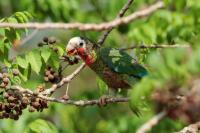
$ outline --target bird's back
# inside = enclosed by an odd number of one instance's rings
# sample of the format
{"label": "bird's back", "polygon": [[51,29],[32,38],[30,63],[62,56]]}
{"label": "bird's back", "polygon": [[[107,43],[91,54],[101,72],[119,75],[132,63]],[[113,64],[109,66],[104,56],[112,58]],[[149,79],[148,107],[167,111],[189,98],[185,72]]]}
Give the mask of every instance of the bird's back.
{"label": "bird's back", "polygon": [[[111,68],[106,64],[108,63],[104,62],[101,56],[97,56],[96,61],[88,67],[90,67],[93,71],[95,71],[98,76],[107,84],[109,88],[115,89],[122,88],[120,89],[130,88],[130,86],[123,78],[123,74],[116,73],[115,71],[111,70]],[[100,54],[101,50],[97,51],[97,55],[100,55],[101,53]]]}

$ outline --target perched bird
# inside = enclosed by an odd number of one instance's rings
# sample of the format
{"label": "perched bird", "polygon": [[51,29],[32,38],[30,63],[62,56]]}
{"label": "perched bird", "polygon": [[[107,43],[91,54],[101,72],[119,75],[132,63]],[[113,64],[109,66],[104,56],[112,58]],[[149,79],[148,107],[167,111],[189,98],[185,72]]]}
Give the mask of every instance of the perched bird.
{"label": "perched bird", "polygon": [[144,76],[147,75],[147,70],[142,66],[137,63],[135,59],[125,52],[114,48],[103,47],[101,48],[96,45],[92,43],[87,39],[80,37],[74,37],[69,40],[69,41],[66,47],[66,51],[68,55],[73,55],[73,56],[77,55],[80,56],[83,61],[107,84],[110,89],[114,90],[123,89],[127,89],[131,87],[131,85],[132,85]]}

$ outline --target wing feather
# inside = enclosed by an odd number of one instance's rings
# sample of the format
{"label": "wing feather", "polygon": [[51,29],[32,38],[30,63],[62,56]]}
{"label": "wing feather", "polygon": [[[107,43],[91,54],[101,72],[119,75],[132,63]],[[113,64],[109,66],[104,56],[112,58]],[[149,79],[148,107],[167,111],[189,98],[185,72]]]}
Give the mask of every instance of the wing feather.
{"label": "wing feather", "polygon": [[146,75],[147,75],[147,70],[142,66],[135,61],[135,59],[128,54],[126,52],[122,51],[112,48],[101,48],[100,53],[101,58],[106,65],[112,70],[118,73],[123,74],[127,74],[136,78],[141,78]]}

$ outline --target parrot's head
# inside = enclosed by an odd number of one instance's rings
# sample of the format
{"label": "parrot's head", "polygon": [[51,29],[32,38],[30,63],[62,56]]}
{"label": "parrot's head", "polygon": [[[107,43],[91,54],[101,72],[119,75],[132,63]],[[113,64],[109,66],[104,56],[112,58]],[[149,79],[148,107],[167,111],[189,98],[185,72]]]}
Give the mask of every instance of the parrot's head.
{"label": "parrot's head", "polygon": [[96,55],[93,49],[93,44],[89,41],[88,40],[81,37],[74,37],[70,39],[66,47],[66,53],[71,56],[77,56],[77,55],[81,57],[86,64],[89,65],[95,62],[96,58]]}

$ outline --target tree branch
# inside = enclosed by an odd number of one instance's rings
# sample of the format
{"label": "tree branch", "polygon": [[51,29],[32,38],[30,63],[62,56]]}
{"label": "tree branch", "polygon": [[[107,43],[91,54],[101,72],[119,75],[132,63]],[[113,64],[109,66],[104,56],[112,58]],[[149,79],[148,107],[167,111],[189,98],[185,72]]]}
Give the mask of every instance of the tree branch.
{"label": "tree branch", "polygon": [[[23,88],[19,86],[11,86],[10,89],[18,90],[19,91],[24,94],[26,93],[27,94],[33,95],[37,97],[47,101],[60,103],[65,104],[80,106],[98,105],[100,104],[99,99],[93,100],[76,100],[78,101],[74,100],[65,100],[52,97],[48,97],[47,95],[42,92],[39,93],[31,91],[31,90]],[[105,98],[106,102],[107,103],[117,103],[128,102],[129,100],[129,98],[120,98],[115,97],[106,99]]]}
{"label": "tree branch", "polygon": [[122,50],[127,50],[139,48],[142,49],[150,48],[151,49],[166,48],[188,48],[191,46],[187,44],[178,44],[170,45],[163,44],[159,45],[135,45],[128,47],[119,49]]}
{"label": "tree branch", "polygon": [[[160,1],[150,6],[145,9],[137,11],[138,12],[133,13],[126,17],[120,18],[118,18],[112,21],[98,24],[92,23],[86,24],[77,22],[73,23],[0,23],[0,28],[8,28],[6,27],[21,29],[27,28],[38,29],[78,29],[82,31],[90,30],[94,30],[99,31],[108,29],[119,26],[119,25],[126,24],[139,18],[145,17],[151,14],[157,10],[164,7],[164,6],[163,2]],[[123,11],[122,10],[121,15],[123,15]],[[128,10],[124,8],[124,11]]]}
{"label": "tree branch", "polygon": [[[47,98],[46,100],[50,101],[55,102],[66,104],[74,105],[79,106],[84,106],[95,105],[99,105],[100,101],[99,103],[99,99],[93,100],[77,100],[79,101],[71,100],[67,100],[67,101],[65,100],[53,98]],[[113,97],[115,98],[110,98],[106,99],[106,103],[117,103],[128,102],[129,100],[129,98],[121,98]]]}
{"label": "tree branch", "polygon": [[[129,8],[129,7],[133,1],[134,0],[128,0],[128,1],[123,7],[120,11],[116,18],[116,19],[119,18],[123,17],[126,12]],[[113,27],[108,28],[110,29],[106,29],[108,30],[104,32],[102,36],[101,36],[97,42],[97,46],[98,44],[99,46],[103,44],[110,32],[112,31]]]}
{"label": "tree branch", "polygon": [[178,132],[174,132],[177,133],[198,133],[198,132],[200,128],[200,122],[196,122],[198,123],[192,124],[184,128],[180,131]]}
{"label": "tree branch", "polygon": [[158,124],[159,121],[164,118],[167,114],[167,112],[165,111],[163,111],[159,113],[153,117],[139,128],[136,132],[137,133],[145,133],[149,130],[154,126],[157,124]]}

